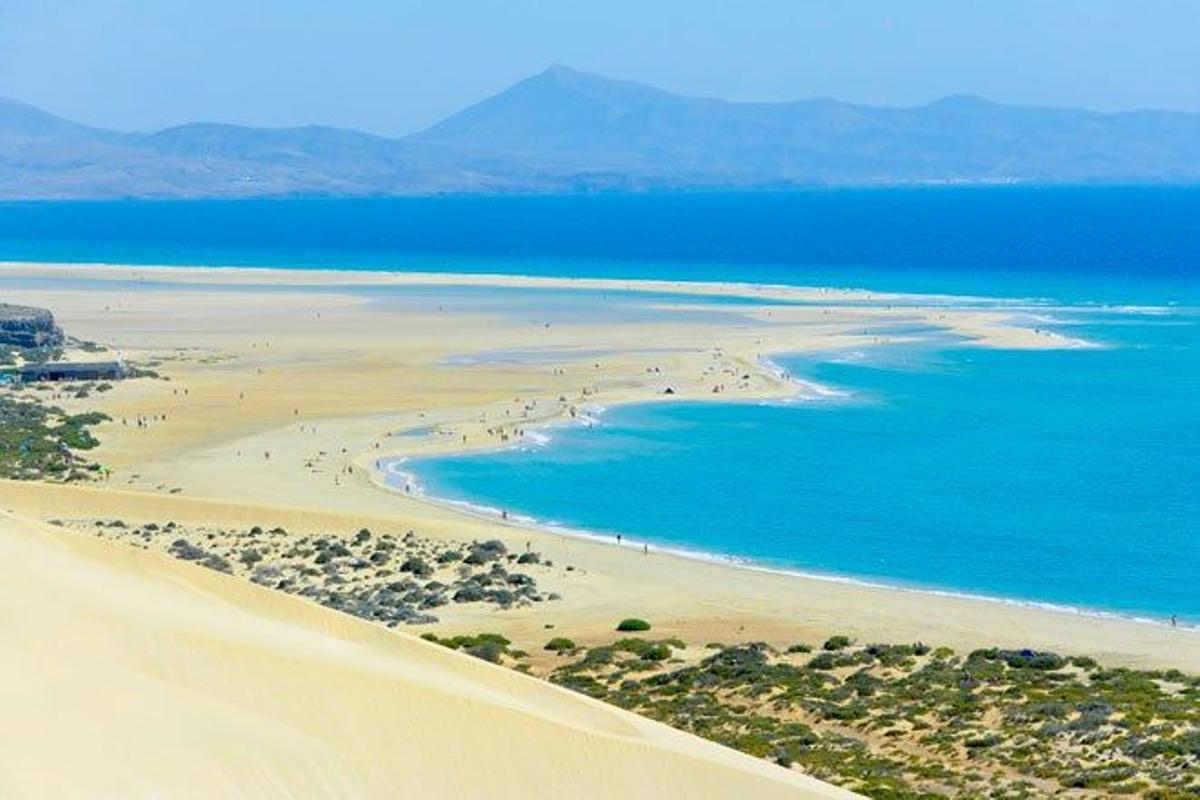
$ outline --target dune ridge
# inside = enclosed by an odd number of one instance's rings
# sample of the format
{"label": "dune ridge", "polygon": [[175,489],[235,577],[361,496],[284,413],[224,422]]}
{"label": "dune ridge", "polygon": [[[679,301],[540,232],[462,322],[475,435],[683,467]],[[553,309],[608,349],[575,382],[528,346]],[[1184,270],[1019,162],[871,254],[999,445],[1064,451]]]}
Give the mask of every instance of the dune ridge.
{"label": "dune ridge", "polygon": [[162,796],[182,797],[395,796],[415,792],[438,797],[622,796],[755,797],[847,797],[851,794],[527,677],[233,578],[52,528],[8,513],[0,517],[0,561],[7,590],[0,601],[7,641],[1,650],[6,714],[0,793],[7,797]]}

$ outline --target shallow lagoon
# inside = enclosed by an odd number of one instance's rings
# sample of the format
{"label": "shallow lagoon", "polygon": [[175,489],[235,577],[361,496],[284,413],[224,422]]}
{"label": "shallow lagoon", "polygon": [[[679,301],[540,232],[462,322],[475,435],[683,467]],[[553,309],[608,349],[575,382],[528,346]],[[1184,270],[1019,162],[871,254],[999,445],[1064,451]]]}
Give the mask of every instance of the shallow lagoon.
{"label": "shallow lagoon", "polygon": [[[546,448],[420,463],[423,480],[439,494],[505,507],[567,525],[632,534],[659,544],[753,559],[759,563],[920,586],[1200,620],[1200,511],[1197,507],[1200,355],[1195,308],[1200,305],[1200,189],[1161,187],[948,187],[931,189],[571,197],[330,199],[168,202],[0,203],[0,259],[158,264],[211,264],[761,282],[1054,300],[1013,313],[1056,316],[1060,331],[1114,344],[1108,349],[1036,353],[988,351],[953,343],[779,360],[806,377],[850,390],[843,399],[788,405],[677,404],[612,409],[597,429],[556,428]],[[736,301],[613,293],[433,288],[361,290],[368,299],[430,312],[440,303],[542,323],[580,319],[642,323],[662,318],[661,305],[689,305],[671,318],[740,323]],[[462,361],[558,358],[544,353],[463,353]],[[1118,308],[1139,304],[1172,306],[1166,316],[1118,313]],[[1052,307],[1060,301],[1094,305],[1068,314]],[[927,334],[927,330],[896,328],[880,335]],[[153,289],[150,281],[131,281],[122,289]]]}
{"label": "shallow lagoon", "polygon": [[687,403],[617,407],[604,414],[598,427],[554,427],[547,445],[409,463],[431,494],[506,509],[554,525],[627,535],[656,545],[750,560],[759,564],[915,587],[977,594],[1146,616],[1200,622],[1200,457],[1200,319],[1188,311],[1156,315],[1079,312],[1060,314],[1056,328],[1107,345],[1101,348],[1037,352],[992,350],[951,342],[777,360],[798,375],[849,392],[840,399],[779,404]]}

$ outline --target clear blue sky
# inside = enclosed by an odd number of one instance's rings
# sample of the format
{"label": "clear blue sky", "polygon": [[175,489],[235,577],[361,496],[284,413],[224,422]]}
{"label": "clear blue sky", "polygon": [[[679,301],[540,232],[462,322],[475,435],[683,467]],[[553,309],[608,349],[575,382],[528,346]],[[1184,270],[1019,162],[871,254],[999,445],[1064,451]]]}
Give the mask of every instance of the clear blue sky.
{"label": "clear blue sky", "polygon": [[83,122],[126,129],[149,129],[198,119],[279,126],[317,122],[392,134],[411,132],[553,63],[657,85],[680,93],[741,99],[795,99],[827,95],[861,103],[915,105],[949,93],[970,92],[1005,102],[1083,106],[1104,109],[1159,107],[1200,111],[1200,0],[594,0],[319,0],[0,0],[0,95],[20,99]]}

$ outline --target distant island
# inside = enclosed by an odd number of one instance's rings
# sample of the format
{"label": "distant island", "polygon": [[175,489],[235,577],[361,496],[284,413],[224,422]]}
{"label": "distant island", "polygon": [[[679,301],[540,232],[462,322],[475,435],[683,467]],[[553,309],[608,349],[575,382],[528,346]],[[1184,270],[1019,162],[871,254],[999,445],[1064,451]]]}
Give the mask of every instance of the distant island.
{"label": "distant island", "polygon": [[685,97],[651,87],[554,66],[415,134],[397,139],[330,127],[260,128],[198,122],[151,133],[116,132],[77,124],[20,102],[0,99],[0,199],[255,197],[312,195],[341,196],[757,189],[962,184],[1189,184],[1200,183],[1200,114],[1150,110],[1108,113],[1076,109],[1007,106],[963,94],[921,106],[898,108],[863,106],[826,98],[780,103],[744,102]]}

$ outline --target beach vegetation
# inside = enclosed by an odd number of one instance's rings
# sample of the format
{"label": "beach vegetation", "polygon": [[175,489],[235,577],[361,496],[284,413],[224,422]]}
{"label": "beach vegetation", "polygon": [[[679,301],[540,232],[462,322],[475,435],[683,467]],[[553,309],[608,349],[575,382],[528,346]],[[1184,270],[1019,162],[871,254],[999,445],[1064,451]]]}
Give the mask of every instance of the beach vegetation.
{"label": "beach vegetation", "polygon": [[[453,650],[545,677],[565,687],[875,798],[968,797],[995,798],[1139,796],[1171,799],[1200,797],[1200,678],[1177,670],[1140,670],[1102,665],[1094,659],[1023,648],[984,648],[964,654],[923,643],[855,642],[833,635],[820,648],[776,647],[762,641],[688,648],[680,640],[643,635],[651,625],[633,617],[612,640],[581,648],[561,634],[542,647],[560,657],[531,661],[501,633],[422,637]],[[283,537],[148,523],[139,527],[116,520],[62,520],[64,525],[144,547],[156,547],[180,559],[227,571],[382,625],[427,624],[437,619],[427,610],[449,602],[480,602],[498,608],[537,602],[536,578],[548,569],[543,563],[517,568],[520,559],[492,558],[476,566],[441,560],[443,552],[495,552],[477,543],[436,541],[409,534],[401,541],[377,535],[360,543],[345,535]],[[410,558],[435,568],[428,579],[398,568]],[[383,570],[353,568],[376,552],[388,555]],[[263,557],[250,565],[243,556],[251,549]]]}
{"label": "beach vegetation", "polygon": [[492,539],[481,543],[477,542],[472,544],[467,555],[463,560],[468,564],[478,566],[501,559],[507,555],[507,547],[499,540]]}
{"label": "beach vegetation", "polygon": [[[296,536],[279,527],[264,532],[260,525],[246,531],[201,529],[186,530],[172,523],[160,527],[152,522],[136,530],[102,520],[85,528],[105,538],[124,539],[143,548],[158,547],[173,556],[214,569],[241,575],[260,585],[300,595],[325,606],[388,626],[429,624],[439,621],[432,611],[450,603],[480,603],[504,609],[557,599],[540,593],[536,575],[548,568],[535,563],[508,571],[496,560],[482,572],[440,557],[445,551],[463,551],[467,543],[425,539],[410,532],[398,541],[391,534],[363,536],[326,535]],[[482,550],[496,552],[497,546],[485,543]],[[479,654],[488,657],[493,648],[484,646]]]}
{"label": "beach vegetation", "polygon": [[71,415],[56,407],[8,396],[0,396],[0,479],[74,481],[99,476],[99,468],[80,454],[100,444],[90,429],[109,419],[106,415],[95,412]]}
{"label": "beach vegetation", "polygon": [[612,645],[615,650],[631,653],[646,661],[663,661],[671,656],[671,642],[667,641],[656,642],[635,638],[628,638],[617,641]]}
{"label": "beach vegetation", "polygon": [[650,623],[638,618],[627,618],[620,621],[615,629],[620,632],[642,632],[649,631],[651,627]]}
{"label": "beach vegetation", "polygon": [[1043,651],[987,649],[960,656],[948,648],[915,644],[837,644],[799,665],[763,642],[711,647],[682,660],[653,657],[682,650],[682,643],[625,638],[594,648],[552,668],[548,677],[559,684],[776,763],[792,767],[874,798],[986,797],[1017,798],[1064,795],[1099,798],[1134,793],[1150,798],[1200,797],[1200,678],[1178,672],[1099,668],[1067,670],[1076,660]]}
{"label": "beach vegetation", "polygon": [[[435,634],[427,633],[421,637],[453,650],[460,650],[479,659],[499,664],[505,656],[516,658],[519,651],[510,651],[511,640],[501,635],[494,633],[481,633],[473,635],[460,635],[444,638],[438,638]],[[521,653],[521,657],[527,654]]]}
{"label": "beach vegetation", "polygon": [[425,578],[431,576],[435,570],[422,558],[418,556],[410,556],[400,564],[399,569],[401,572],[412,573],[418,577]]}

